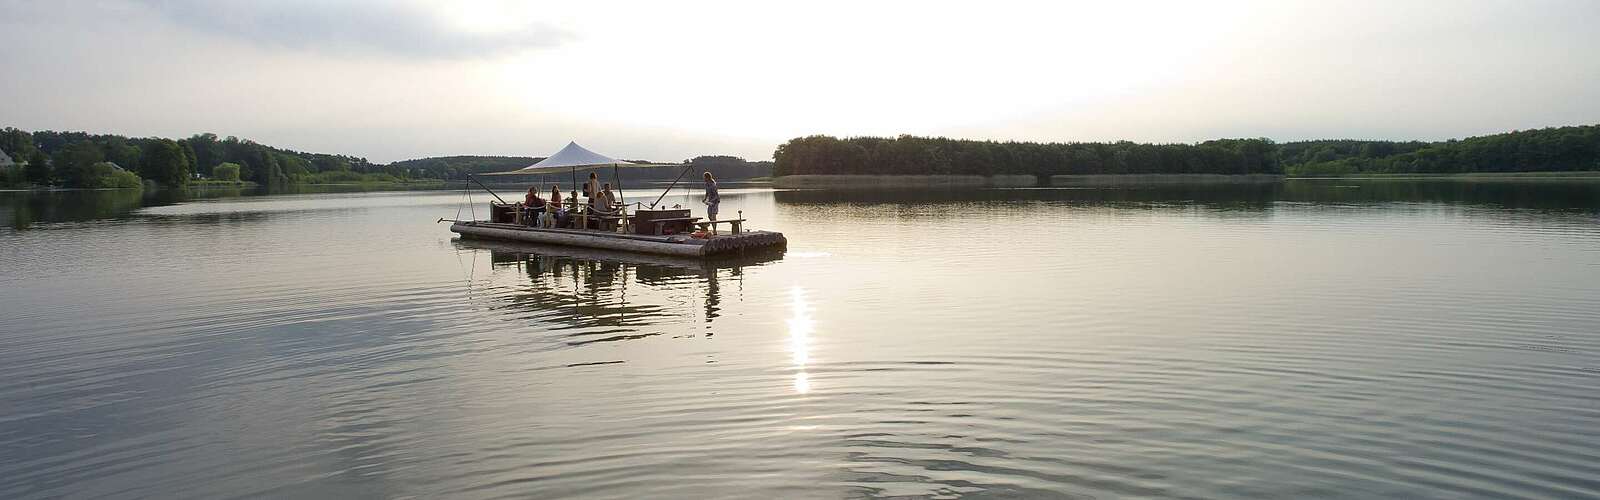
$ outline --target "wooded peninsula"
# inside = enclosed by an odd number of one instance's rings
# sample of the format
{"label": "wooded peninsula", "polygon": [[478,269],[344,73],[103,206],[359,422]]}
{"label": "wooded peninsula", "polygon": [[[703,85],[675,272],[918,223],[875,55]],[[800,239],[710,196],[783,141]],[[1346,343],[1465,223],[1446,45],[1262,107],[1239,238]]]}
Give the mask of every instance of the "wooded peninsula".
{"label": "wooded peninsula", "polygon": [[1600,125],[1536,129],[1437,142],[1364,140],[1315,140],[1278,143],[1266,138],[1212,140],[1194,144],[1146,144],[1124,141],[1109,143],[1078,142],[1066,143],[1004,142],[910,136],[837,138],[821,134],[793,139],[776,149],[774,175],[1030,175],[1034,176],[1132,174],[1264,174],[1298,176],[1329,176],[1373,174],[1600,171]]}

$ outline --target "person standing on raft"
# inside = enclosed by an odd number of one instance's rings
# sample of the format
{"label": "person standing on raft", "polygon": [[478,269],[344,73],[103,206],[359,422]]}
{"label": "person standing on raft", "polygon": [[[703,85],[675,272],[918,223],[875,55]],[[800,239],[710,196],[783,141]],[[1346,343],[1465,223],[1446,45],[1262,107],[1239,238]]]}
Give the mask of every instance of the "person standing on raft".
{"label": "person standing on raft", "polygon": [[[720,198],[716,181],[710,172],[706,171],[703,175],[705,184],[702,202],[707,205],[708,220],[715,221],[719,210]],[[711,230],[712,234],[716,234],[717,230],[715,224],[711,224]]]}
{"label": "person standing on raft", "polygon": [[600,191],[600,184],[596,172],[590,172],[589,177],[583,187],[585,197],[588,199],[589,210],[592,212],[597,204],[598,198]]}

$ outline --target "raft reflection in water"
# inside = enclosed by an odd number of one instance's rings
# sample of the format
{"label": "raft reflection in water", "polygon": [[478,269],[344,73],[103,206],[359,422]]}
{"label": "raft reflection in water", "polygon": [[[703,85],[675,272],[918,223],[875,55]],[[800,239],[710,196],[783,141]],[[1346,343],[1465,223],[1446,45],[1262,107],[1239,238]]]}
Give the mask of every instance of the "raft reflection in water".
{"label": "raft reflection in water", "polygon": [[457,251],[469,253],[488,251],[492,274],[512,270],[527,280],[508,287],[500,280],[489,280],[498,286],[482,287],[485,280],[476,264],[465,270],[468,286],[481,288],[468,294],[479,298],[489,294],[490,310],[549,325],[552,330],[563,333],[562,342],[571,345],[638,339],[662,334],[666,323],[703,323],[706,329],[721,313],[727,281],[736,282],[734,293],[740,293],[745,268],[766,265],[782,259],[783,250],[749,253],[742,256],[717,259],[688,259],[568,247],[459,239],[451,240]]}

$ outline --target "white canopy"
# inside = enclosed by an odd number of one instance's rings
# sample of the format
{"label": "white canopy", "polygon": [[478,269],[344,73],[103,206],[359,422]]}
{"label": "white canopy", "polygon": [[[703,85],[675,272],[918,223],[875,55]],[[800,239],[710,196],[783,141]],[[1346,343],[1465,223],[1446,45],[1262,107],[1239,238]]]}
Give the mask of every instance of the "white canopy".
{"label": "white canopy", "polygon": [[597,167],[611,166],[628,168],[635,167],[652,167],[677,166],[673,164],[649,163],[637,163],[613,158],[593,152],[573,142],[569,144],[554,154],[532,165],[513,171],[476,174],[474,175],[525,175],[559,173]]}
{"label": "white canopy", "polygon": [[483,175],[519,175],[564,172],[570,169],[616,165],[623,166],[632,166],[638,164],[609,157],[593,152],[573,142],[569,144],[554,154],[532,165],[514,171],[493,173]]}
{"label": "white canopy", "polygon": [[587,167],[629,163],[593,152],[573,142],[570,143],[554,154],[530,166],[515,172],[521,172],[532,169],[562,167]]}

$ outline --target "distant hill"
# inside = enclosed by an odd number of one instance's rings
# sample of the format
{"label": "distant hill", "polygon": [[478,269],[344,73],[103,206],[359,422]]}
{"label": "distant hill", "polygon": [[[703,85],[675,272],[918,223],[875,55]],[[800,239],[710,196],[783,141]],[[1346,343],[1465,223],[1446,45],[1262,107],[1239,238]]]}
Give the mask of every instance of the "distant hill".
{"label": "distant hill", "polygon": [[464,179],[466,174],[477,174],[508,171],[525,167],[544,159],[539,157],[501,156],[483,156],[464,155],[458,156],[431,157],[393,162],[388,166],[400,169],[425,172],[427,177],[449,179]]}
{"label": "distant hill", "polygon": [[[466,174],[480,174],[506,172],[522,168],[538,162],[543,157],[491,156],[448,156],[415,159],[399,161],[386,165],[390,170],[408,171],[410,176],[449,179],[464,179]],[[744,179],[770,176],[772,171],[772,161],[751,162],[734,156],[700,156],[679,163],[689,168],[696,177],[701,172],[710,172],[719,179]],[[646,169],[619,169],[615,174],[625,181],[669,181],[682,174],[683,168],[662,167]],[[539,175],[494,177],[492,182],[505,183],[527,182],[542,177],[551,182],[571,181],[572,173]],[[610,168],[576,169],[576,177],[586,178],[589,171],[600,171],[603,178],[610,179],[613,174]],[[625,160],[637,163],[664,163],[645,160]]]}

